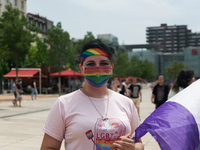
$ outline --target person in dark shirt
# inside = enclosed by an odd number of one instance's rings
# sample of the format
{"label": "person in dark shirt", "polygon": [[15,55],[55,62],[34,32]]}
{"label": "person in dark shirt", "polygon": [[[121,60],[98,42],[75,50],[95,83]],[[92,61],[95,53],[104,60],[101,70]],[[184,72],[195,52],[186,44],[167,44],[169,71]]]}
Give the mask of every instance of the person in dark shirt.
{"label": "person in dark shirt", "polygon": [[133,84],[131,84],[129,88],[127,89],[129,89],[130,97],[135,105],[135,106],[137,109],[137,111],[140,119],[140,112],[139,105],[140,107],[140,102],[142,102],[142,97],[141,86],[137,84],[137,78],[135,77],[132,78]]}
{"label": "person in dark shirt", "polygon": [[158,84],[154,87],[151,98],[151,102],[155,104],[156,105],[156,109],[160,106],[167,101],[168,97],[169,90],[169,86],[164,84],[164,78],[161,74],[159,77],[158,75]]}
{"label": "person in dark shirt", "polygon": [[16,97],[16,102],[15,106],[17,106],[17,101],[19,101],[19,107],[21,107],[22,93],[21,95],[22,89],[22,87],[20,83],[21,81],[21,79],[18,79],[15,87],[17,98]]}

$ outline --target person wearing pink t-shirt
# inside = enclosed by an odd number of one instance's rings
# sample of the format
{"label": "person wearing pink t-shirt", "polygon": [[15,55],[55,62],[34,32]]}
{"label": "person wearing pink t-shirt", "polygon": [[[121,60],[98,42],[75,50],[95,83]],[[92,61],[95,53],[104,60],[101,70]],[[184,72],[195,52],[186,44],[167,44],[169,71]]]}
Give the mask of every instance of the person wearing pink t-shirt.
{"label": "person wearing pink t-shirt", "polygon": [[44,137],[41,146],[41,150],[59,150],[64,138],[65,144],[65,149],[68,150],[138,150],[145,150],[140,138],[138,143],[134,143],[134,137],[129,135],[134,135],[135,130],[139,125],[139,119],[136,108],[130,99],[118,93],[107,88],[107,81],[112,75],[115,58],[115,53],[114,49],[98,39],[92,40],[84,44],[82,48],[79,67],[84,77],[85,84],[83,88],[62,96],[58,98],[51,109],[48,117],[43,129],[44,133]]}

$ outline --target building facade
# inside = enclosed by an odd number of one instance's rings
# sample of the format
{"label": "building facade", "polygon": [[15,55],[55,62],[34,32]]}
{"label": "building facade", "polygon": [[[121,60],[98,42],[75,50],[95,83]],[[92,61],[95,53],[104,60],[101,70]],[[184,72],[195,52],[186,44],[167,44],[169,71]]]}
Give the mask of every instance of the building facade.
{"label": "building facade", "polygon": [[98,34],[97,37],[98,39],[102,39],[111,44],[112,44],[116,51],[120,49],[122,52],[126,52],[126,50],[124,46],[120,45],[119,46],[118,38],[115,36],[111,34]]}
{"label": "building facade", "polygon": [[39,14],[35,14],[27,13],[27,20],[31,22],[31,23],[35,23],[38,28],[40,28],[40,33],[45,34],[46,34],[47,30],[51,28],[52,28],[53,25],[53,21],[51,21],[47,19],[44,17],[39,16]]}
{"label": "building facade", "polygon": [[21,13],[21,14],[26,15],[27,11],[27,1],[25,0],[0,0],[0,18],[2,14],[5,10],[6,12],[6,4],[7,6],[10,2],[12,4],[13,8],[17,8]]}
{"label": "building facade", "polygon": [[164,75],[165,79],[167,76],[167,75],[165,72],[165,67],[171,66],[173,62],[174,61],[178,61],[176,62],[181,63],[182,62],[186,67],[187,65],[190,69],[194,69],[196,79],[200,78],[200,66],[199,68],[200,60],[200,47],[188,47],[184,49],[182,50],[184,51],[172,53],[164,53],[156,51],[152,49],[147,50],[142,49],[135,51],[133,50],[131,53],[131,57],[133,56],[137,56],[140,60],[144,60],[147,59],[147,60],[152,62],[156,67],[157,69],[157,73],[160,74]]}
{"label": "building facade", "polygon": [[160,49],[161,52],[177,52],[184,51],[182,50],[188,46],[187,42],[188,38],[188,34],[187,25],[181,25],[167,26],[167,24],[161,24],[161,26],[151,27],[147,27],[146,33],[147,37],[147,43],[152,44],[158,43],[162,45],[162,46]]}
{"label": "building facade", "polygon": [[200,45],[200,33],[192,33],[191,30],[188,30],[188,47],[199,47]]}

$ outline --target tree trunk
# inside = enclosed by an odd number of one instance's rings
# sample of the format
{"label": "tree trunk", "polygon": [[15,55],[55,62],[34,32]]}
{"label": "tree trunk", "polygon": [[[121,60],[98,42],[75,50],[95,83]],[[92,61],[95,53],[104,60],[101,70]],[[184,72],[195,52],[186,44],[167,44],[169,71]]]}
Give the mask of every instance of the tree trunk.
{"label": "tree trunk", "polygon": [[61,77],[60,74],[61,76],[61,71],[59,71],[58,84],[59,95],[61,95]]}
{"label": "tree trunk", "polygon": [[15,62],[16,66],[16,79],[18,79],[18,62],[17,61]]}

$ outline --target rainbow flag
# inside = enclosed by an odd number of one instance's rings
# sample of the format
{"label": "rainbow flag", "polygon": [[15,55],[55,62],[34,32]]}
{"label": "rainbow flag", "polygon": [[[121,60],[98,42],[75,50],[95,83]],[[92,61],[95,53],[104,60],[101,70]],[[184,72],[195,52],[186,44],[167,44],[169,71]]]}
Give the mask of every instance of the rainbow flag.
{"label": "rainbow flag", "polygon": [[93,138],[93,134],[91,130],[90,130],[85,133],[88,139],[92,139]]}
{"label": "rainbow flag", "polygon": [[81,54],[81,65],[85,58],[86,58],[93,55],[101,55],[106,57],[109,58],[109,57],[108,53],[103,50],[99,48],[91,48],[93,49],[89,49],[85,51]]}

